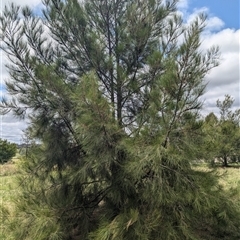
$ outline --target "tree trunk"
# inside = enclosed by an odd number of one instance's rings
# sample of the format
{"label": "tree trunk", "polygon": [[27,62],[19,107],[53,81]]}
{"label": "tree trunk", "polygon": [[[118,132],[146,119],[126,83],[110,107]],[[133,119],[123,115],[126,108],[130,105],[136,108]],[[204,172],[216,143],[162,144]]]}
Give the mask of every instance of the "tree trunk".
{"label": "tree trunk", "polygon": [[228,167],[227,156],[225,155],[223,159],[224,160],[223,163],[223,167]]}

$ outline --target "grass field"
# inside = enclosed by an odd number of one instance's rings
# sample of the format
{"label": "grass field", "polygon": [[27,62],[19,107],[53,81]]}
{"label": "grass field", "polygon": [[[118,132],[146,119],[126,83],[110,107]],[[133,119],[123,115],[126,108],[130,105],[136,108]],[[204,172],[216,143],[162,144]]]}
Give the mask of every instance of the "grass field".
{"label": "grass field", "polygon": [[17,166],[16,161],[17,163],[17,158],[15,158],[9,163],[7,163],[3,165],[0,165],[0,205],[1,203],[0,210],[1,211],[0,216],[1,221],[0,228],[0,239],[3,240],[8,240],[9,238],[3,234],[4,222],[7,219],[4,219],[4,210],[7,209],[10,213],[11,211],[11,216],[15,217],[13,212],[14,206],[12,202],[12,198],[15,196],[17,191],[18,191],[18,187],[15,181],[16,176],[17,177],[18,173]]}
{"label": "grass field", "polygon": [[6,203],[10,204],[11,197],[17,189],[17,187],[14,183],[14,178],[17,176],[18,172],[15,161],[17,160],[13,160],[11,163],[7,163],[3,165],[0,165],[0,185],[1,199],[1,203]]}
{"label": "grass field", "polygon": [[[217,172],[219,176],[219,182],[223,187],[225,190],[229,190],[233,188],[238,188],[240,191],[240,164],[235,164],[237,165],[230,165],[230,166],[226,168],[222,167],[217,167]],[[201,166],[198,166],[197,169],[203,171],[207,171],[212,170],[205,165]],[[239,201],[240,199],[240,194],[239,196]]]}
{"label": "grass field", "polygon": [[[4,222],[3,215],[3,207],[7,207],[11,214],[9,215],[14,218],[14,206],[11,200],[16,194],[18,190],[18,187],[15,180],[19,173],[17,166],[18,159],[14,158],[11,162],[0,166],[0,199],[1,205],[0,209],[1,211],[0,216],[1,214],[0,239],[3,240],[11,240],[7,236],[3,234]],[[219,181],[227,195],[229,189],[235,189],[236,191],[233,201],[240,205],[240,165],[235,167],[223,168],[218,168],[217,172],[219,175]],[[204,171],[209,171],[209,167],[202,165],[195,167],[199,170]]]}

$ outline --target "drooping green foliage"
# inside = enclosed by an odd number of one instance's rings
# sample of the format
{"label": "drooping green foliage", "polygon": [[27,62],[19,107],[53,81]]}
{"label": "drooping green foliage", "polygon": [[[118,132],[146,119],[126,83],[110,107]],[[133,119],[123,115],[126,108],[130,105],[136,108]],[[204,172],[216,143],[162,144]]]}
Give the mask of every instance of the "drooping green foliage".
{"label": "drooping green foliage", "polygon": [[22,190],[16,202],[17,221],[10,221],[10,227],[13,237],[20,239],[94,239],[99,240],[124,239],[204,239],[204,234],[219,237],[230,235],[230,239],[238,238],[238,214],[228,198],[219,191],[216,177],[210,173],[198,172],[192,168],[191,162],[199,157],[198,147],[201,142],[201,129],[202,123],[198,118],[198,112],[201,107],[200,97],[205,89],[204,76],[214,67],[218,65],[218,48],[213,48],[204,53],[200,49],[200,35],[204,28],[206,16],[200,14],[190,25],[186,25],[176,11],[177,1],[166,1],[155,0],[111,1],[43,0],[44,6],[43,16],[36,16],[28,7],[21,9],[13,5],[5,8],[1,21],[3,48],[11,62],[8,66],[10,78],[6,85],[9,93],[13,96],[12,101],[3,101],[2,106],[3,111],[11,110],[18,116],[23,117],[27,115],[31,121],[29,128],[32,137],[41,140],[41,146],[33,146],[22,166],[24,173],[20,179]]}
{"label": "drooping green foliage", "polygon": [[16,144],[8,142],[9,141],[5,140],[0,139],[0,163],[2,164],[7,162],[13,158],[16,154],[17,150]]}

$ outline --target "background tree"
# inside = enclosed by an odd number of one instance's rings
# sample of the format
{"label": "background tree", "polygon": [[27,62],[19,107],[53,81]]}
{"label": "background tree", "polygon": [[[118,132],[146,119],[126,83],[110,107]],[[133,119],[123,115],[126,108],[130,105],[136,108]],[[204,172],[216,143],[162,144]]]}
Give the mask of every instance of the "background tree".
{"label": "background tree", "polygon": [[[221,199],[225,197],[217,190],[217,180],[209,173],[196,172],[191,166],[191,161],[197,157],[198,133],[202,123],[198,119],[198,112],[201,107],[199,99],[205,90],[204,76],[214,67],[218,65],[218,48],[212,48],[204,53],[200,49],[200,35],[204,28],[206,17],[202,13],[187,26],[181,16],[177,14],[176,1],[144,0],[125,1],[121,0],[111,1],[43,0],[44,8],[42,16],[37,16],[27,7],[21,9],[14,5],[6,7],[1,18],[1,36],[3,47],[11,63],[7,66],[10,74],[10,79],[7,83],[7,91],[14,97],[9,101],[2,101],[3,113],[12,110],[18,117],[23,117],[27,114],[31,121],[29,128],[32,136],[41,140],[42,146],[31,149],[23,166],[27,173],[21,181],[22,193],[18,198],[18,216],[25,220],[11,233],[19,239],[193,239],[200,238],[201,229],[211,226],[206,232],[217,233],[222,236],[230,233],[232,240],[238,233],[238,219],[234,208],[226,198],[223,209]],[[12,221],[10,228],[19,223],[19,217],[17,222]]]}
{"label": "background tree", "polygon": [[219,121],[216,115],[212,112],[205,117],[203,126],[204,142],[203,147],[203,151],[205,154],[204,159],[208,162],[214,167],[215,161],[219,153],[218,151],[219,147]]}
{"label": "background tree", "polygon": [[231,96],[227,95],[225,95],[225,99],[222,101],[218,100],[217,103],[217,107],[219,108],[220,112],[219,130],[218,145],[218,157],[221,157],[223,160],[223,166],[227,167],[228,165],[228,160],[233,161],[237,158],[238,158],[240,154],[239,150],[240,142],[240,109],[238,109],[233,112],[231,109],[234,102],[234,100]]}
{"label": "background tree", "polygon": [[10,160],[16,155],[17,149],[16,144],[8,142],[9,141],[5,140],[0,139],[0,163],[2,163],[2,164]]}
{"label": "background tree", "polygon": [[220,111],[220,116],[219,120],[213,112],[206,116],[203,128],[205,133],[205,150],[207,153],[207,157],[214,160],[222,161],[224,168],[228,166],[229,161],[236,161],[239,157],[240,135],[239,120],[240,114],[240,110],[238,109],[233,112],[231,109],[234,102],[234,99],[229,96],[230,95],[225,95],[225,99],[223,101],[217,100],[217,106]]}

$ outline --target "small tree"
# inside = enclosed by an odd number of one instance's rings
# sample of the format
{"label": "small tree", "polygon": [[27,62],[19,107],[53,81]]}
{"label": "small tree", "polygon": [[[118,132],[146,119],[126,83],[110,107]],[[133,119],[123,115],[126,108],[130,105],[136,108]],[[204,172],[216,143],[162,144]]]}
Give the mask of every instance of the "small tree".
{"label": "small tree", "polygon": [[218,139],[217,137],[218,146],[217,151],[218,149],[218,154],[217,156],[223,159],[223,166],[227,167],[228,165],[229,160],[233,160],[240,155],[240,124],[239,126],[240,121],[240,109],[233,111],[231,109],[234,102],[234,100],[231,96],[227,95],[225,95],[225,99],[223,101],[217,100],[217,107],[219,108],[220,112],[220,118],[218,126]]}
{"label": "small tree", "polygon": [[16,155],[16,153],[17,149],[16,144],[8,142],[9,141],[0,139],[0,163],[2,163],[2,164],[10,160],[12,160],[10,159]]}
{"label": "small tree", "polygon": [[211,165],[214,165],[216,158],[218,154],[218,149],[219,141],[218,143],[219,135],[219,121],[216,115],[212,112],[205,117],[203,127],[204,139],[203,148],[204,158],[206,161],[210,161]]}
{"label": "small tree", "polygon": [[239,149],[240,145],[240,125],[239,127],[240,110],[238,109],[233,112],[231,109],[235,100],[228,95],[226,95],[224,101],[217,100],[217,106],[220,111],[220,116],[219,120],[213,112],[206,116],[205,121],[203,127],[205,135],[205,139],[204,150],[207,157],[212,159],[217,159],[218,161],[222,161],[224,167],[228,166],[229,161],[236,161],[238,158],[240,153]]}

